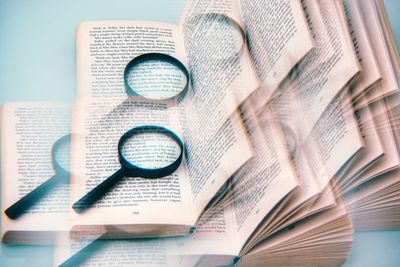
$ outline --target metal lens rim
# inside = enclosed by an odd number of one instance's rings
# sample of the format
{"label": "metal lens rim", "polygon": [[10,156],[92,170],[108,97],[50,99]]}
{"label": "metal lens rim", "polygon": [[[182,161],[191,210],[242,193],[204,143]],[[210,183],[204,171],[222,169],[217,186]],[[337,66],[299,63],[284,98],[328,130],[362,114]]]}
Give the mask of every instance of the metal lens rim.
{"label": "metal lens rim", "polygon": [[195,25],[199,22],[198,21],[205,17],[219,17],[224,19],[228,21],[235,27],[237,31],[239,31],[242,38],[242,44],[238,52],[239,56],[243,52],[246,42],[246,35],[244,30],[240,24],[234,19],[224,14],[215,12],[207,12],[205,13],[201,13],[196,15],[190,19],[184,24]]}
{"label": "metal lens rim", "polygon": [[[184,148],[183,143],[179,137],[175,133],[168,129],[160,126],[152,125],[145,125],[133,128],[126,132],[120,139],[118,143],[118,155],[120,163],[122,168],[124,168],[129,176],[136,176],[144,178],[160,178],[168,175],[172,173],[177,170],[181,163],[183,158],[183,154]],[[138,134],[142,134],[145,133],[159,133],[169,137],[175,141],[179,146],[181,151],[179,157],[173,162],[169,165],[161,168],[149,169],[151,168],[143,168],[133,164],[125,158],[122,153],[122,149],[126,141],[133,136]]]}
{"label": "metal lens rim", "polygon": [[[132,59],[126,66],[124,72],[124,83],[126,92],[128,96],[139,96],[151,100],[168,100],[175,99],[179,97],[183,97],[185,95],[189,85],[189,73],[186,67],[181,61],[174,57],[167,54],[159,53],[145,53],[147,54],[142,54]],[[160,99],[150,98],[142,95],[136,92],[129,84],[128,78],[130,72],[133,68],[139,64],[148,61],[152,60],[159,60],[164,61],[173,65],[180,69],[184,74],[186,78],[186,83],[183,89],[176,94],[168,98]]]}
{"label": "metal lens rim", "polygon": [[55,170],[57,174],[69,175],[70,171],[71,170],[67,170],[62,166],[60,165],[57,159],[57,153],[60,148],[67,143],[70,144],[71,142],[71,134],[67,134],[58,139],[53,145],[51,150],[51,154],[53,167]]}

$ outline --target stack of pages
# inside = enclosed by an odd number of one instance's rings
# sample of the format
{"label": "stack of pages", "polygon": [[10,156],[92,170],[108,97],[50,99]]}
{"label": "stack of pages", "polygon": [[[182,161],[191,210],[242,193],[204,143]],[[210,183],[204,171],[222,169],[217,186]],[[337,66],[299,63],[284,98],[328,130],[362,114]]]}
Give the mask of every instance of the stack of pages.
{"label": "stack of pages", "polygon": [[[343,264],[351,250],[354,230],[399,228],[400,224],[400,140],[398,123],[400,119],[400,61],[383,0],[304,0],[300,1],[206,0],[188,0],[179,25],[145,21],[98,21],[80,23],[77,32],[77,99],[73,104],[41,102],[13,102],[5,104],[1,111],[1,204],[3,211],[53,175],[51,148],[56,140],[67,133],[72,133],[70,151],[71,158],[69,183],[58,186],[20,217],[12,220],[3,212],[1,223],[2,242],[16,244],[54,244],[54,265],[115,266],[331,266]],[[125,177],[85,212],[76,212],[71,205],[120,168],[117,149],[119,138],[129,129],[148,124],[166,127],[183,139],[185,147],[185,158],[181,166],[170,175],[159,179]],[[175,103],[127,96],[123,77],[125,67],[130,60],[145,53],[159,53],[171,55],[187,66],[190,76],[190,85],[184,97]]]}

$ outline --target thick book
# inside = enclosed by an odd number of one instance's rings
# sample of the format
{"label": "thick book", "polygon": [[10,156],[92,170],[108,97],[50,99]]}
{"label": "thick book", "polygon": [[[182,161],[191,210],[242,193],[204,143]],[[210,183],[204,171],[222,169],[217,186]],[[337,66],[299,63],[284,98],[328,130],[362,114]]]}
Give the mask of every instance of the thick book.
{"label": "thick book", "polygon": [[[238,108],[245,100],[253,97],[257,88],[266,94],[265,103],[277,89],[279,84],[290,71],[314,46],[301,5],[296,2],[288,2],[287,7],[275,10],[283,15],[276,24],[291,25],[285,33],[274,33],[291,36],[280,44],[280,49],[293,51],[290,55],[283,53],[271,60],[273,45],[267,54],[257,56],[258,71],[264,71],[263,78],[257,74],[249,47],[241,33],[245,27],[260,27],[257,22],[244,18],[237,3],[228,1],[224,6],[216,4],[200,7],[194,2],[187,5],[179,25],[151,22],[129,21],[111,21],[85,22],[79,25],[77,33],[77,81],[78,99],[72,117],[72,131],[83,138],[72,139],[72,150],[78,162],[72,172],[70,196],[72,204],[119,167],[116,157],[118,138],[126,131],[136,126],[150,123],[170,128],[184,139],[186,150],[186,160],[180,169],[170,176],[153,181],[137,178],[126,178],[92,208],[80,215],[71,209],[70,214],[72,231],[78,234],[105,229],[114,237],[138,235],[144,236],[183,235],[191,232],[207,206],[235,172],[253,157],[253,149],[249,141]],[[164,53],[174,56],[186,65],[191,75],[191,86],[183,99],[176,105],[161,104],[135,98],[127,99],[123,81],[123,72],[126,65],[131,59],[143,53]],[[277,192],[276,202],[288,194],[296,184],[293,174],[286,176],[292,180]],[[263,63],[269,63],[268,71],[260,69]],[[248,9],[257,8],[250,3]],[[267,37],[260,42],[267,43]]]}
{"label": "thick book", "polygon": [[[349,108],[351,102],[347,93],[349,83],[361,69],[350,38],[344,9],[340,1],[329,1],[321,3],[288,1],[280,7],[270,3],[256,4],[251,1],[228,1],[223,5],[211,4],[206,1],[190,1],[184,11],[180,25],[132,21],[106,21],[81,23],[77,33],[78,95],[81,99],[73,116],[72,128],[78,131],[84,129],[84,137],[73,142],[73,151],[81,151],[80,164],[71,176],[71,204],[94,186],[93,182],[109,175],[118,168],[115,149],[119,136],[129,128],[149,121],[161,123],[182,135],[189,150],[189,157],[183,166],[184,172],[174,173],[183,190],[177,202],[157,203],[158,194],[147,203],[130,194],[130,190],[141,195],[140,189],[149,187],[158,193],[163,189],[144,185],[151,182],[127,178],[95,207],[80,215],[70,210],[72,226],[78,237],[84,230],[95,231],[97,227],[106,230],[102,238],[136,237],[186,234],[195,226],[197,231],[189,237],[172,239],[171,243],[184,243],[184,256],[194,255],[199,262],[211,260],[214,264],[231,263],[232,258],[240,257],[246,265],[245,255],[259,255],[264,262],[266,254],[271,253],[271,264],[289,255],[293,261],[303,259],[302,263],[318,264],[325,261],[331,264],[342,262],[350,250],[352,228],[345,209],[330,188],[330,182],[340,168],[358,154],[363,147],[356,120]],[[179,59],[188,66],[192,81],[187,95],[177,106],[156,105],[135,99],[127,99],[122,78],[125,65],[135,56],[151,52],[167,53]],[[226,36],[225,29],[219,32],[217,26],[209,31],[210,22],[205,18],[222,15],[239,25],[246,33],[246,43],[227,57],[225,41],[218,35]],[[310,236],[310,250],[297,247],[296,238]],[[257,34],[262,28],[279,26],[286,31],[269,31],[261,38]],[[254,14],[261,18],[270,10],[277,20],[254,20]],[[320,231],[327,225],[334,227],[325,238],[319,239]],[[312,251],[319,247],[324,254],[315,262],[312,258]],[[310,255],[305,258],[291,253],[292,246]],[[215,198],[227,182],[231,185],[227,193]],[[299,230],[288,232],[293,223],[302,223]],[[299,80],[284,79],[294,73]],[[289,137],[293,139],[296,149],[290,148]],[[284,124],[275,123],[278,117]],[[239,139],[234,132],[242,133]],[[280,237],[273,240],[274,233]],[[332,44],[332,35],[337,42]],[[270,40],[279,40],[278,45]]]}
{"label": "thick book", "polygon": [[[337,1],[287,1],[278,6],[274,2],[256,3],[252,1],[226,1],[222,4],[202,0],[188,2],[179,25],[139,21],[102,21],[81,23],[77,33],[77,54],[78,98],[72,110],[72,153],[69,210],[62,213],[68,217],[67,225],[58,228],[72,230],[72,236],[57,235],[59,243],[55,251],[55,263],[59,264],[91,243],[85,237],[111,239],[176,236],[185,236],[158,240],[108,240],[88,257],[86,263],[92,267],[107,261],[107,265],[208,266],[235,264],[246,266],[281,265],[337,265],[345,260],[351,248],[353,230],[350,216],[358,229],[394,227],[398,224],[398,146],[396,69],[398,58],[384,14],[384,8],[379,1]],[[183,138],[186,148],[186,158],[179,170],[166,177],[155,180],[126,177],[98,202],[84,213],[78,214],[70,207],[73,203],[118,169],[117,144],[122,134],[133,127],[150,123],[169,128]],[[131,59],[143,53],[164,53],[176,57],[188,67],[191,77],[191,86],[182,101],[172,104],[127,97],[123,82],[124,68]],[[35,232],[42,227],[26,220],[16,231]],[[3,196],[3,209],[24,195],[24,191],[17,197]],[[1,121],[14,120],[16,115],[5,111]],[[365,18],[370,12],[378,22],[378,28]],[[3,218],[2,224],[16,225],[20,222]],[[19,162],[2,161],[2,165],[17,166]],[[221,28],[209,26],[216,21],[223,21]],[[125,256],[118,261],[113,260],[123,251]],[[384,54],[378,53],[380,45],[385,45]],[[14,135],[14,130],[10,127],[7,136]],[[232,26],[233,36],[225,34]],[[372,36],[379,31],[381,39]],[[60,230],[48,227],[49,232]],[[2,139],[2,144],[13,139]],[[345,192],[344,204],[340,197]],[[234,38],[239,36],[239,46]]]}

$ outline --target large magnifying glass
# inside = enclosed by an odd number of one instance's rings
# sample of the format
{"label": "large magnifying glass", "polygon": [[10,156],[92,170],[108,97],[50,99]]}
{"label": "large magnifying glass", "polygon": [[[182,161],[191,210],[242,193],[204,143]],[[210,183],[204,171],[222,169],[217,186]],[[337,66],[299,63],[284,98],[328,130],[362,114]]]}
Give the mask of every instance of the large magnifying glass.
{"label": "large magnifying glass", "polygon": [[160,126],[146,125],[134,128],[123,134],[118,143],[118,156],[121,168],[112,175],[90,191],[73,205],[73,209],[77,212],[80,213],[91,207],[119,181],[125,176],[134,177],[138,177],[152,179],[164,177],[173,173],[180,165],[182,161],[184,148],[181,139],[175,133],[170,130]]}
{"label": "large magnifying glass", "polygon": [[193,35],[197,36],[196,40],[200,40],[192,45],[202,50],[204,54],[208,55],[208,60],[214,60],[221,61],[232,60],[241,55],[245,46],[245,34],[240,24],[230,17],[223,14],[215,13],[208,13],[196,14],[193,18],[189,19],[186,23]]}
{"label": "large magnifying glass", "polygon": [[158,53],[147,53],[136,57],[129,62],[126,67],[124,73],[124,85],[128,96],[140,96],[147,99],[157,101],[162,100],[181,99],[185,94],[189,85],[189,72],[183,63],[176,58],[166,54]]}
{"label": "large magnifying glass", "polygon": [[69,182],[69,172],[70,168],[69,164],[70,158],[70,135],[65,135],[59,139],[55,142],[52,148],[51,154],[53,167],[55,171],[55,175],[46,181],[38,187],[23,197],[15,203],[5,210],[5,214],[11,219],[16,219],[25,213],[28,209],[34,205],[47,194],[55,187],[60,184]]}

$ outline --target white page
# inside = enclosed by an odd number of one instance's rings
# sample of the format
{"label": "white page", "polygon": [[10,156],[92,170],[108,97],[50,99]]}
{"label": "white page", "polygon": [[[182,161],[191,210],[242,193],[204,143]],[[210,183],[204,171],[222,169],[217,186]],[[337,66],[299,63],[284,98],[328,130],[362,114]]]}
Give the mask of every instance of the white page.
{"label": "white page", "polygon": [[279,85],[293,68],[314,46],[314,42],[307,24],[306,18],[301,5],[300,1],[293,1],[289,0],[281,1],[262,1],[240,0],[243,22],[246,33],[250,54],[255,68],[261,83],[261,87],[252,98],[256,106],[263,106],[270,98]]}
{"label": "white page", "polygon": [[308,137],[302,141],[308,161],[315,177],[320,188],[324,188],[333,176],[350,160],[361,150],[364,145],[358,127],[356,120],[352,111],[347,108],[350,106],[350,97],[346,94],[341,96],[336,97],[324,112],[320,119],[315,126]]}
{"label": "white page", "polygon": [[344,173],[341,183],[346,183],[350,180],[354,179],[363,172],[365,171],[381,157],[384,155],[384,152],[380,138],[378,133],[379,129],[376,129],[373,116],[371,113],[369,105],[356,112],[356,114],[358,120],[359,126],[363,139],[365,145],[360,153],[354,161],[350,163],[347,172]]}
{"label": "white page", "polygon": [[274,206],[296,188],[299,184],[291,162],[284,134],[278,123],[273,119],[271,110],[268,114],[263,114],[263,124],[261,128],[255,113],[248,109],[242,111],[251,118],[245,122],[249,132],[249,136],[254,150],[254,157],[233,176],[233,181],[235,181],[232,198],[237,227],[237,235],[240,236],[239,240],[247,240],[252,233],[264,218],[272,210]]}
{"label": "white page", "polygon": [[363,16],[363,19],[370,37],[371,42],[373,50],[377,60],[378,66],[381,72],[382,78],[382,85],[383,91],[377,97],[379,98],[383,96],[387,95],[399,90],[399,85],[396,79],[387,45],[386,46],[384,34],[380,26],[381,25],[379,19],[373,0],[358,0],[358,3]]}
{"label": "white page", "polygon": [[[362,203],[367,201],[367,200],[371,199],[371,196],[399,183],[400,182],[399,169],[392,171],[384,174],[377,179],[373,179],[364,184],[360,187],[346,193],[344,199],[347,206],[350,212],[360,209]],[[378,204],[380,203],[375,203]]]}
{"label": "white page", "polygon": [[208,119],[208,113],[185,108],[184,111],[186,123],[184,134],[186,141],[186,153],[190,187],[196,216],[199,216],[203,210],[218,191],[233,174],[246,162],[250,159],[253,155],[241,118],[237,112],[233,113],[230,119],[225,121],[221,128],[216,127],[212,119]]}
{"label": "white page", "polygon": [[396,41],[394,37],[389,19],[384,2],[380,1],[375,1],[375,4],[379,20],[380,20],[380,24],[385,40],[386,46],[387,46],[392,65],[395,76],[396,76],[397,82],[398,87],[399,87],[400,79],[400,67],[399,54]]}
{"label": "white page", "polygon": [[186,237],[181,237],[184,250],[181,251],[181,255],[187,256],[194,255],[202,256],[206,255],[219,256],[225,255],[236,256],[238,255],[241,247],[241,242],[244,242],[237,235],[237,226],[234,212],[231,205],[226,205],[223,207],[217,207],[214,209],[206,211],[200,218],[196,226],[197,230],[193,235]]}
{"label": "white page", "polygon": [[400,95],[399,93],[395,93],[390,96],[386,98],[385,97],[385,102],[387,109],[389,118],[392,128],[397,147],[397,150],[400,151],[400,114],[399,116],[400,108]]}
{"label": "white page", "polygon": [[316,46],[316,48],[311,52],[300,62],[296,68],[296,77],[294,81],[294,87],[299,102],[297,107],[299,116],[298,119],[302,120],[305,136],[307,135],[323,112],[334,98],[355,75],[360,71],[360,67],[354,51],[348,30],[343,8],[341,1],[307,1],[303,1],[303,6],[309,16],[309,24]]}
{"label": "white page", "polygon": [[375,56],[376,56],[373,51],[370,39],[366,30],[366,27],[362,18],[361,12],[358,6],[357,0],[345,0],[344,3],[346,9],[346,13],[349,24],[349,28],[357,55],[362,68],[360,75],[350,84],[350,88],[352,93],[352,97],[355,98],[359,96],[367,90],[368,90],[370,86],[379,80],[381,76]]}
{"label": "white page", "polygon": [[[317,185],[318,192],[322,192],[329,181],[363,146],[362,139],[359,132],[357,123],[350,107],[350,99],[348,95],[343,94],[336,97],[323,113],[311,132],[306,128],[297,111],[298,99],[293,89],[295,89],[294,84],[289,82],[282,87],[282,94],[272,102],[277,118],[292,129],[296,145],[296,151],[294,161],[298,175],[305,177],[312,177]],[[311,189],[310,195],[315,194]],[[310,185],[310,189],[314,188]]]}
{"label": "white page", "polygon": [[[265,241],[247,254],[242,257],[242,262],[244,266],[262,262],[267,262],[273,266],[280,262],[284,262],[285,265],[289,265],[301,263],[301,265],[324,265],[328,264],[337,265],[345,259],[351,248],[352,237],[352,229],[348,219],[346,210],[342,204],[337,206],[296,224],[294,228],[289,228],[282,232]],[[314,257],[317,253],[318,257]]]}
{"label": "white page", "polygon": [[156,22],[144,21],[99,21],[95,22],[84,22],[80,24],[77,30],[77,97],[124,97],[126,94],[124,87],[123,73],[127,63],[137,56],[144,53],[165,53],[173,56],[177,58],[186,65],[186,59],[185,50],[183,46],[183,40],[177,25]]}
{"label": "white page", "polygon": [[211,0],[191,0],[186,3],[180,24],[187,53],[192,82],[192,90],[195,101],[207,107],[208,116],[217,116],[226,118],[237,109],[238,105],[244,101],[259,85],[258,80],[252,66],[250,57],[248,52],[242,27],[238,7],[236,1],[225,1],[223,2]]}
{"label": "white page", "polygon": [[246,241],[267,214],[271,211],[273,207],[297,186],[297,180],[292,168],[287,150],[286,144],[276,122],[269,120],[263,132],[259,127],[255,114],[251,110],[243,110],[246,118],[246,125],[254,151],[254,157],[245,164],[232,178],[234,186],[223,201],[214,208],[202,215],[198,232],[189,238],[185,246],[189,248],[187,254],[238,255]]}
{"label": "white page", "polygon": [[[182,134],[186,140],[186,147],[189,176],[188,180],[191,188],[189,194],[192,194],[196,209],[195,214],[199,215],[203,209],[225,181],[245,162],[251,157],[251,152],[239,119],[234,110],[236,105],[230,110],[226,108],[224,100],[206,93],[207,100],[203,101],[199,95],[195,95],[195,89],[189,88],[187,93],[178,106],[179,111],[172,117],[183,122]],[[78,81],[88,82],[99,74],[89,71],[83,72],[84,69],[91,69],[91,62],[96,59],[85,58],[84,54],[90,54],[90,45],[96,41],[91,35],[91,31],[95,30],[99,27],[111,28],[111,32],[118,32],[121,27],[126,30],[145,27],[146,22],[124,21],[113,21],[109,22],[97,22],[82,24],[77,35],[82,41],[82,48],[78,47],[78,57],[82,75],[78,76]],[[168,53],[177,57],[186,63],[186,53],[183,46],[184,42],[178,26],[158,23],[148,23],[148,31],[160,32],[160,28],[170,33],[160,35],[166,43],[167,49],[160,44],[161,48],[143,47],[141,51],[121,49],[121,58],[128,59],[127,53],[134,55],[151,51]],[[112,73],[104,73],[105,78],[121,81],[116,88],[112,82],[104,82],[102,89],[92,93],[82,85],[83,90],[88,90],[88,94],[96,96],[121,96],[121,102],[124,96],[122,80],[122,72],[126,60],[117,61],[118,68],[113,69]],[[127,42],[127,46],[131,47],[137,40],[141,40],[144,33],[141,29],[131,37],[129,43],[123,35],[115,37],[116,41]],[[218,92],[207,84],[207,92]],[[240,157],[232,157],[237,151],[241,151]],[[190,79],[192,83],[198,80],[192,75]],[[232,94],[231,88],[227,88],[227,95]],[[165,49],[160,52],[156,49]],[[105,38],[102,34],[100,39]],[[101,74],[99,79],[103,78]],[[150,118],[147,123],[151,122]]]}
{"label": "white page", "polygon": [[[379,176],[379,179],[373,179],[364,184],[360,187],[345,194],[345,201],[350,214],[354,223],[354,227],[358,230],[383,229],[394,228],[398,227],[400,223],[399,219],[399,213],[397,208],[398,204],[399,180],[399,171],[397,169]],[[391,195],[392,203],[387,197]],[[373,203],[372,207],[367,203]],[[381,199],[383,195],[385,199]]]}
{"label": "white page", "polygon": [[[247,50],[243,42],[243,47],[235,47],[236,34],[240,33],[240,19],[237,7],[231,0],[223,3],[206,0],[199,1],[188,1],[180,23],[182,29],[191,75],[192,87],[180,104],[184,125],[184,134],[187,140],[188,168],[194,205],[196,215],[200,214],[212,198],[235,171],[251,158],[252,154],[246,133],[237,109],[238,105],[258,86],[258,82],[252,69]],[[228,26],[218,24],[218,19],[229,20]],[[239,43],[244,41],[240,35]],[[226,42],[222,37],[230,39]],[[238,27],[231,28],[232,24]],[[219,18],[213,21],[214,17]]]}
{"label": "white page", "polygon": [[361,175],[356,179],[358,180],[351,184],[353,188],[364,182],[377,176],[378,175],[391,170],[399,166],[400,160],[398,152],[396,143],[394,139],[392,128],[388,119],[385,105],[382,99],[370,104],[371,111],[374,121],[376,125],[377,131],[385,154],[374,164],[369,168]]}

